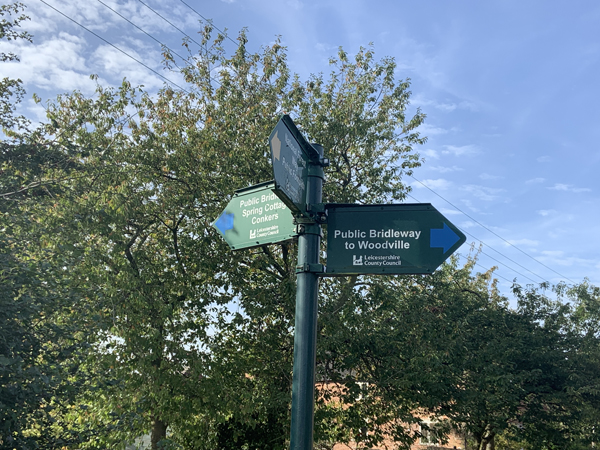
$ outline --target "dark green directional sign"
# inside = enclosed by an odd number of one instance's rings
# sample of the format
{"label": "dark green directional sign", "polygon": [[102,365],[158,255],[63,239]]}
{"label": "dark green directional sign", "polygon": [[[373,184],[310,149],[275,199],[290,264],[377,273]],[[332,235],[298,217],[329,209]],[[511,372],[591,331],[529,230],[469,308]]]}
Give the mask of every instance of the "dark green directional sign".
{"label": "dark green directional sign", "polygon": [[218,219],[213,223],[213,227],[221,234],[232,249],[237,250],[275,243],[293,239],[296,235],[292,214],[289,209],[273,191],[274,182],[268,182],[235,191],[234,196]]}
{"label": "dark green directional sign", "polygon": [[419,204],[376,205],[343,205],[327,204],[327,275],[372,274],[427,274],[432,272],[466,241],[466,236],[429,203]]}
{"label": "dark green directional sign", "polygon": [[306,213],[306,185],[310,160],[318,160],[319,156],[317,152],[304,138],[288,115],[283,115],[269,137],[271,151],[276,193],[295,213]]}

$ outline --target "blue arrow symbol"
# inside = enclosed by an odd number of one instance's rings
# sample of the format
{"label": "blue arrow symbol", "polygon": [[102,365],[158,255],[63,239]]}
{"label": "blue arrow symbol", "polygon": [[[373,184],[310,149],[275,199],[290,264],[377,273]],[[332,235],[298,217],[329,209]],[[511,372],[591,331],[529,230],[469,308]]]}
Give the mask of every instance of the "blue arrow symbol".
{"label": "blue arrow symbol", "polygon": [[226,231],[234,228],[234,214],[228,213],[225,210],[222,215],[216,220],[214,225],[224,236]]}
{"label": "blue arrow symbol", "polygon": [[455,243],[459,241],[460,238],[445,222],[442,229],[431,229],[430,238],[430,248],[443,248],[444,255]]}

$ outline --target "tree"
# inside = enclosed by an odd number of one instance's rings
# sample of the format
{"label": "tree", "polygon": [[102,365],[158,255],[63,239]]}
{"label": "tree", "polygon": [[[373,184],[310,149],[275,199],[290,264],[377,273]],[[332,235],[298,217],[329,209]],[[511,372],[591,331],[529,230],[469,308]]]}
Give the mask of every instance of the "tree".
{"label": "tree", "polygon": [[[150,431],[153,449],[179,443],[189,448],[206,448],[211,440],[200,441],[194,427],[200,422],[211,438],[223,445],[248,445],[252,448],[285,447],[291,384],[292,325],[295,284],[295,243],[235,253],[229,251],[210,226],[236,189],[271,179],[266,140],[280,113],[289,111],[310,138],[326,145],[332,165],[326,196],[329,201],[381,202],[404,197],[403,174],[420,163],[411,146],[424,142],[415,130],[425,117],[419,110],[408,120],[409,81],[395,82],[393,60],[375,61],[373,50],[361,49],[352,61],[341,49],[328,82],[316,75],[305,83],[289,75],[284,48],[278,42],[256,54],[247,53],[245,33],[239,35],[239,48],[230,56],[221,49],[222,35],[212,38],[210,26],[204,30],[202,50],[183,69],[187,92],[164,88],[157,96],[150,96],[124,82],[119,89],[98,88],[95,101],[77,93],[61,96],[47,108],[48,123],[23,138],[29,146],[54,150],[62,164],[42,166],[34,184],[25,185],[27,191],[55,189],[48,202],[36,206],[36,216],[44,226],[38,239],[42,247],[56,251],[49,263],[63,282],[80,292],[73,315],[92,351],[82,368],[88,388],[68,412],[60,414],[61,426],[73,434],[91,437],[84,446],[91,448],[112,448]],[[338,280],[331,283],[331,290],[353,288],[354,280]]]}
{"label": "tree", "polygon": [[[12,132],[13,140],[2,145],[3,270],[6,334],[29,346],[9,346],[25,368],[52,368],[56,376],[38,394],[32,386],[32,399],[2,411],[19,411],[17,437],[25,429],[38,446],[77,445],[81,448],[118,448],[149,432],[153,448],[286,448],[292,367],[296,248],[293,242],[232,253],[211,227],[236,189],[271,179],[267,138],[282,112],[290,113],[310,140],[323,144],[332,162],[324,192],[325,202],[377,203],[403,199],[408,189],[401,179],[421,162],[413,147],[425,141],[416,130],[425,117],[418,109],[409,117],[409,81],[395,81],[393,59],[375,60],[372,49],[360,49],[352,59],[341,48],[328,78],[317,74],[305,82],[290,74],[280,42],[251,55],[244,32],[235,54],[227,55],[221,47],[224,35],[213,36],[209,25],[203,32],[203,47],[183,68],[186,92],[166,87],[153,97],[125,81],[117,88],[98,87],[94,100],[77,92],[59,97],[47,107],[48,122],[34,131]],[[579,420],[578,440],[593,437],[584,415],[596,414],[595,384],[575,376],[581,368],[588,375],[597,367],[594,291],[578,291],[583,303],[572,319],[566,305],[550,302],[535,290],[515,290],[522,304],[517,312],[509,309],[492,281],[492,274],[473,274],[473,260],[461,269],[454,260],[429,277],[345,277],[323,280],[320,293],[316,435],[322,445],[352,441],[373,447],[389,438],[406,448],[420,433],[406,424],[423,424],[423,416],[446,417],[472,434],[481,448],[493,446],[494,436],[504,431],[543,446],[575,441],[564,429]],[[12,388],[31,375],[15,380],[15,361],[0,360]],[[442,440],[447,429],[432,430]]]}
{"label": "tree", "polygon": [[[346,425],[335,429],[322,422],[320,432],[333,442],[356,441],[367,448],[391,441],[402,448],[407,448],[420,436],[418,424],[423,429],[427,428],[425,420],[431,418],[439,419],[443,407],[453,402],[453,386],[460,372],[460,343],[465,316],[487,304],[490,288],[490,273],[472,277],[473,260],[460,269],[454,259],[430,276],[364,277],[346,292],[332,292],[322,310],[319,355],[322,378],[331,381],[322,394],[323,422],[330,422],[334,412],[326,406],[333,396],[340,398],[336,420]],[[449,429],[445,426],[431,431],[442,443]]]}
{"label": "tree", "polygon": [[[24,117],[15,115],[16,106],[24,95],[20,80],[4,78],[0,83],[0,123],[4,137],[0,145],[0,421],[0,448],[54,448],[80,439],[57,426],[56,415],[67,408],[79,389],[81,383],[72,379],[79,370],[78,355],[87,345],[81,334],[81,328],[73,325],[68,319],[78,298],[77,287],[64,284],[63,267],[67,262],[58,254],[40,246],[40,239],[48,231],[39,214],[61,190],[56,186],[41,184],[38,179],[60,166],[67,172],[75,169],[76,164],[66,162],[61,152],[51,145],[39,146],[19,137],[17,132],[25,130],[28,123]],[[21,13],[25,5],[15,3],[1,6],[0,38],[32,40],[30,34],[16,30],[27,17]],[[0,62],[16,60],[18,55],[1,53]]]}
{"label": "tree", "polygon": [[[322,328],[319,343],[321,376],[330,383],[321,390],[320,433],[326,442],[358,442],[368,448],[391,440],[406,448],[420,433],[415,426],[411,435],[406,433],[407,425],[416,424],[443,443],[451,427],[471,437],[477,450],[493,450],[498,436],[536,448],[579,448],[597,439],[592,424],[597,413],[595,352],[598,342],[589,327],[598,322],[590,317],[598,297],[597,290],[587,287],[568,290],[570,302],[584,304],[587,312],[575,316],[569,303],[559,300],[552,301],[539,289],[514,287],[519,308],[511,309],[506,298],[500,295],[493,281],[493,273],[473,274],[474,259],[460,269],[453,260],[429,277],[358,278],[352,290],[330,292],[319,317]],[[427,428],[423,418],[438,423],[436,428]],[[578,330],[587,329],[586,340]]]}
{"label": "tree", "polygon": [[518,303],[517,310],[510,309],[503,300],[466,314],[460,346],[467,351],[461,354],[462,361],[455,363],[459,371],[457,380],[453,385],[452,401],[444,405],[440,412],[473,437],[477,450],[494,450],[497,436],[505,447],[516,442],[527,448],[579,448],[594,441],[595,436],[590,427],[584,432],[589,418],[596,416],[597,400],[595,392],[579,386],[579,377],[584,374],[592,377],[592,361],[581,350],[587,346],[572,324],[575,317],[570,303],[561,301],[562,295],[556,300],[549,299],[544,292],[549,286],[523,288],[515,284],[513,290]]}

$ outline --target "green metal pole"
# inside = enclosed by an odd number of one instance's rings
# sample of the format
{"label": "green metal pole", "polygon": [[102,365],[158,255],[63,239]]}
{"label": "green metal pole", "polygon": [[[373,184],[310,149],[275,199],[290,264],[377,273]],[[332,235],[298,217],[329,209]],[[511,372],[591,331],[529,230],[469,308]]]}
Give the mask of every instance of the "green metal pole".
{"label": "green metal pole", "polygon": [[[313,446],[315,370],[316,358],[317,310],[318,284],[319,259],[321,232],[321,227],[317,218],[313,215],[313,220],[299,219],[297,282],[295,329],[291,421],[290,450],[311,450]],[[322,188],[324,176],[323,164],[310,163],[309,167],[307,185],[307,209],[314,211],[316,206],[322,204]],[[319,154],[321,162],[323,159],[323,149],[320,145],[312,144]]]}

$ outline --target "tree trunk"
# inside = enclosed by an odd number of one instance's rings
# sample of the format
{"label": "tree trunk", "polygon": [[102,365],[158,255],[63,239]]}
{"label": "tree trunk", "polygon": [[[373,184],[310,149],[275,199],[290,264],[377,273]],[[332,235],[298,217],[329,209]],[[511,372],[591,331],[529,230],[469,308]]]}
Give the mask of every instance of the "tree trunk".
{"label": "tree trunk", "polygon": [[168,424],[158,418],[155,418],[152,424],[151,437],[151,450],[159,450],[159,442],[166,439],[166,435]]}
{"label": "tree trunk", "polygon": [[480,442],[478,442],[478,450],[495,450],[495,433],[490,432],[486,431],[482,437]]}

